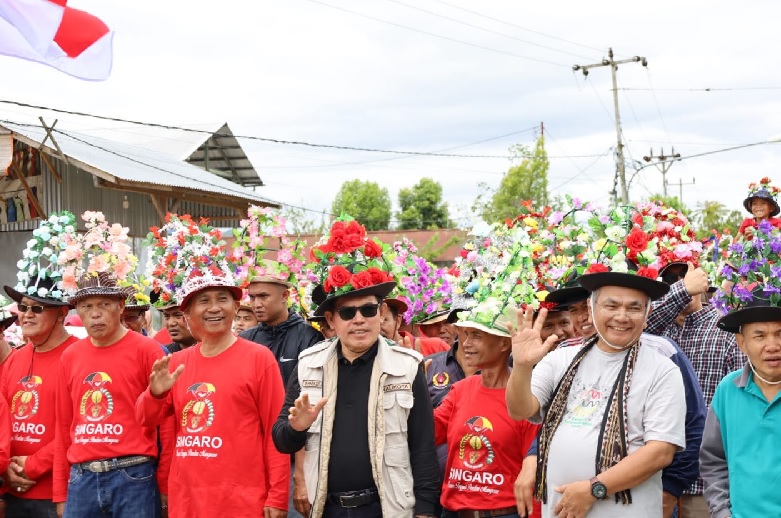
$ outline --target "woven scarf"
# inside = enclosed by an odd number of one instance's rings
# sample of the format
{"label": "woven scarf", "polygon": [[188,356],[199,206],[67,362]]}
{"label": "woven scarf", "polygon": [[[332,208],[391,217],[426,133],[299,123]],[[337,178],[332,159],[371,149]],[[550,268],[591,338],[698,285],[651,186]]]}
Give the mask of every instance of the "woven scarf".
{"label": "woven scarf", "polygon": [[[599,434],[595,468],[596,475],[610,468],[627,456],[627,418],[625,404],[630,387],[639,348],[639,341],[630,347],[611,391]],[[566,412],[570,391],[580,363],[597,342],[599,337],[595,336],[588,340],[574,358],[555,390],[550,406],[546,413],[540,433],[535,493],[535,497],[543,503],[547,503],[547,463],[552,439]],[[632,503],[630,491],[628,489],[615,494],[616,502],[627,504]]]}

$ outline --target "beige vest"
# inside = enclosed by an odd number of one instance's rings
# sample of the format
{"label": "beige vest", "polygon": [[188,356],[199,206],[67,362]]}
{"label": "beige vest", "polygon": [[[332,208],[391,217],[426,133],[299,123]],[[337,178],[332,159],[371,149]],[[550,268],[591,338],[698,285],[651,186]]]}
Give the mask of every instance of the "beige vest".
{"label": "beige vest", "polygon": [[[407,436],[407,422],[409,413],[414,403],[412,388],[422,357],[416,352],[399,346],[381,337],[379,347],[374,363],[370,381],[368,411],[369,421],[367,426],[373,477],[380,496],[383,516],[398,518],[413,518],[415,499]],[[328,492],[327,483],[335,407],[338,370],[337,355],[338,340],[328,340],[301,352],[298,365],[298,376],[302,394],[307,393],[312,405],[325,396],[329,399],[321,413],[308,431],[304,468],[305,480],[314,518],[322,518]]]}

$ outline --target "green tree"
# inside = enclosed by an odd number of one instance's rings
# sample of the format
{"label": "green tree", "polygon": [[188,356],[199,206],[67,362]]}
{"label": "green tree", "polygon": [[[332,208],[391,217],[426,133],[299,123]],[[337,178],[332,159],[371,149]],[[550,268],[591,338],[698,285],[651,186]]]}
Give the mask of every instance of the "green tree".
{"label": "green tree", "polygon": [[544,145],[544,137],[540,135],[531,151],[527,146],[517,145],[512,148],[513,162],[520,162],[511,166],[502,179],[498,189],[493,190],[484,183],[479,184],[482,191],[472,207],[474,211],[481,213],[483,220],[489,223],[515,217],[519,214],[521,201],[532,200],[535,207],[542,207],[547,205],[549,200],[547,175],[549,168],[549,161]]}
{"label": "green tree", "polygon": [[367,230],[383,230],[388,229],[391,216],[391,200],[387,189],[379,186],[376,182],[364,181],[357,179],[343,183],[332,204],[332,214],[339,215],[343,213],[348,214],[365,226]]}
{"label": "green tree", "polygon": [[399,229],[427,229],[448,228],[453,224],[449,219],[449,212],[447,203],[442,201],[442,185],[430,178],[424,177],[411,188],[403,188],[399,191],[398,198],[400,210],[397,215],[400,222]]}
{"label": "green tree", "polygon": [[722,202],[706,200],[698,203],[694,216],[698,229],[697,235],[702,238],[707,237],[713,229],[721,233],[727,228],[732,235],[736,235],[744,216],[739,210],[729,210]]}

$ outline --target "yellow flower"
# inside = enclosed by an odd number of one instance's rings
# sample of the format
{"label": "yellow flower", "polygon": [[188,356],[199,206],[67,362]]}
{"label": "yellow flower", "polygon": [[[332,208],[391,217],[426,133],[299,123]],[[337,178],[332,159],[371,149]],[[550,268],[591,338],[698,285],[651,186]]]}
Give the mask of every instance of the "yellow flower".
{"label": "yellow flower", "polygon": [[538,222],[534,219],[530,217],[526,217],[523,221],[524,224],[529,227],[536,228],[538,227]]}
{"label": "yellow flower", "polygon": [[600,251],[604,248],[607,243],[607,239],[601,238],[595,242],[594,248],[596,251]]}
{"label": "yellow flower", "polygon": [[547,297],[549,293],[547,290],[543,290],[535,293],[536,298],[540,301],[544,301]]}
{"label": "yellow flower", "polygon": [[531,247],[532,252],[540,252],[544,250],[545,248],[542,244],[538,243],[533,243]]}

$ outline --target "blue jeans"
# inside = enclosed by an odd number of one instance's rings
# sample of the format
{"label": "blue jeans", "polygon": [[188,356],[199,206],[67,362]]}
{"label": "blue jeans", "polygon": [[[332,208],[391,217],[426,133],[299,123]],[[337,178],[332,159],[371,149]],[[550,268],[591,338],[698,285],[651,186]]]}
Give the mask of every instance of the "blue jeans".
{"label": "blue jeans", "polygon": [[158,489],[155,477],[155,467],[152,461],[103,473],[94,473],[77,466],[71,467],[64,518],[103,518],[107,516],[115,518],[155,518],[157,514],[158,500]]}
{"label": "blue jeans", "polygon": [[17,497],[8,492],[4,497],[6,504],[5,518],[57,518],[56,510],[56,506],[51,500],[33,499],[26,499]]}

